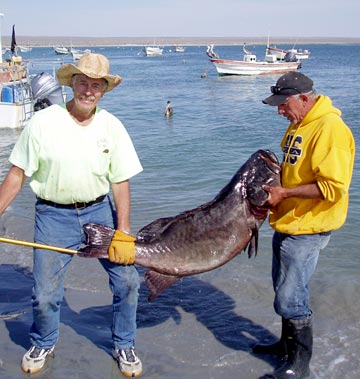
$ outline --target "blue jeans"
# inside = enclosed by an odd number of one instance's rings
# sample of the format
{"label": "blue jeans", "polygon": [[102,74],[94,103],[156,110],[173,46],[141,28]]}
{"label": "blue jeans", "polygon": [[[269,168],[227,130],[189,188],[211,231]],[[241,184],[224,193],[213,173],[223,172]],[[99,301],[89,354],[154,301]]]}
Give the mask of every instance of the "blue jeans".
{"label": "blue jeans", "polygon": [[331,233],[329,232],[310,235],[291,235],[275,232],[273,236],[273,250],[272,273],[273,285],[275,293],[274,306],[275,312],[285,319],[304,319],[310,316],[312,312],[308,305],[309,295],[308,284],[316,268],[320,250],[325,248],[330,239]]}
{"label": "blue jeans", "polygon": [[[30,340],[33,345],[42,348],[49,348],[58,342],[59,334],[60,309],[64,294],[64,282],[66,271],[73,257],[72,255],[40,249],[34,249],[34,265],[33,269],[34,281],[32,300],[34,321],[30,331]],[[81,245],[86,243],[86,236],[83,230],[83,225],[90,222],[114,227],[114,210],[110,200],[107,196],[104,201],[80,210],[58,208],[43,204],[40,200],[36,203],[35,226],[34,242],[78,250]],[[123,266],[112,263],[106,259],[98,259],[109,275],[109,285],[113,295],[112,313],[113,311],[112,333],[114,348],[127,348],[133,346],[136,336],[136,315],[138,300],[139,278],[137,270],[134,266]]]}

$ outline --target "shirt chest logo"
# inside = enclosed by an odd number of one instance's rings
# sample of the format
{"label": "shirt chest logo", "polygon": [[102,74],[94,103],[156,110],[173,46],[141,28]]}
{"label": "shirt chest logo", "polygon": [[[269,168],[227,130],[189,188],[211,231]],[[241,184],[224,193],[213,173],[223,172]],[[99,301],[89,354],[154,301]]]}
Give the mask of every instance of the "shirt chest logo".
{"label": "shirt chest logo", "polygon": [[291,164],[292,165],[296,165],[296,164],[298,160],[302,155],[302,151],[301,144],[303,140],[302,136],[298,135],[294,137],[294,135],[288,135],[285,142],[283,149],[284,156],[283,157],[283,161]]}

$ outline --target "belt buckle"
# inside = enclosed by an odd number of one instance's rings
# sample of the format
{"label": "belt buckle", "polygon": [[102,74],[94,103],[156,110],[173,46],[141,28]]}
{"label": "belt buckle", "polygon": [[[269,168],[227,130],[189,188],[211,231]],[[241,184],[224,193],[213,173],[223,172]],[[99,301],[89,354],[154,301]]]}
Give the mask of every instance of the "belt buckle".
{"label": "belt buckle", "polygon": [[78,202],[74,203],[74,205],[75,209],[80,210],[84,209],[85,207],[86,209],[87,203],[85,202]]}

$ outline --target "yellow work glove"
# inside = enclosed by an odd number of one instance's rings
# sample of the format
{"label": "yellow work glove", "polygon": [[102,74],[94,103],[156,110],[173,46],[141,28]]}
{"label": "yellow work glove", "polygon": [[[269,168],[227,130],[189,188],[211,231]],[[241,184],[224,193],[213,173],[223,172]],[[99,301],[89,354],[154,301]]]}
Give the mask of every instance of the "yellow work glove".
{"label": "yellow work glove", "polygon": [[108,249],[109,260],[112,262],[124,265],[130,265],[134,263],[135,259],[135,236],[131,235],[118,230],[116,230],[112,238],[110,245]]}

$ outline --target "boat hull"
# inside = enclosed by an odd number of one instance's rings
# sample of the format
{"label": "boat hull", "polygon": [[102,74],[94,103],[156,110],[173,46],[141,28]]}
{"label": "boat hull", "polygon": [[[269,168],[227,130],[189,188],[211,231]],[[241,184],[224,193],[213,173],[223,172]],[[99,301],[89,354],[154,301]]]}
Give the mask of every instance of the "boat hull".
{"label": "boat hull", "polygon": [[0,110],[1,114],[0,119],[0,128],[19,128],[23,127],[26,122],[30,119],[33,113],[33,102],[29,100],[21,103],[12,103],[0,102]]}
{"label": "boat hull", "polygon": [[55,78],[51,75],[44,72],[35,76],[30,77],[28,70],[28,64],[18,60],[18,63],[3,63],[0,67],[0,128],[22,128],[25,124],[33,115],[35,111],[43,108],[43,104],[47,105],[61,103],[65,101],[65,94],[62,87],[58,84]]}
{"label": "boat hull", "polygon": [[0,127],[18,128],[23,126],[31,117],[33,113],[32,104],[33,99],[31,91],[28,69],[28,65],[23,63],[21,57],[13,57],[11,62],[3,62],[0,66]]}
{"label": "boat hull", "polygon": [[288,51],[294,54],[295,54],[296,58],[300,60],[301,59],[308,59],[310,55],[310,52],[306,50],[301,51],[303,50],[293,49],[291,49]]}
{"label": "boat hull", "polygon": [[20,51],[23,53],[30,52],[32,51],[32,47],[26,46],[19,46]]}
{"label": "boat hull", "polygon": [[175,48],[175,52],[179,52],[180,53],[185,52],[185,48],[182,46],[176,46]]}
{"label": "boat hull", "polygon": [[219,59],[209,59],[215,66],[217,71],[220,76],[227,75],[242,75],[246,76],[253,75],[257,75],[276,74],[289,72],[298,70],[302,64],[299,62],[274,62],[274,63],[258,61],[256,62],[249,62],[233,60]]}
{"label": "boat hull", "polygon": [[311,53],[307,50],[292,49],[288,50],[272,47],[267,47],[267,53],[272,55],[275,56],[277,60],[284,60],[286,54],[290,52],[291,53],[295,54],[296,58],[296,59],[300,60],[301,59],[308,59]]}
{"label": "boat hull", "polygon": [[53,48],[55,53],[59,55],[68,55],[70,54],[70,50],[68,48],[60,46],[56,46]]}
{"label": "boat hull", "polygon": [[158,47],[144,47],[144,52],[146,56],[161,56],[164,50]]}

